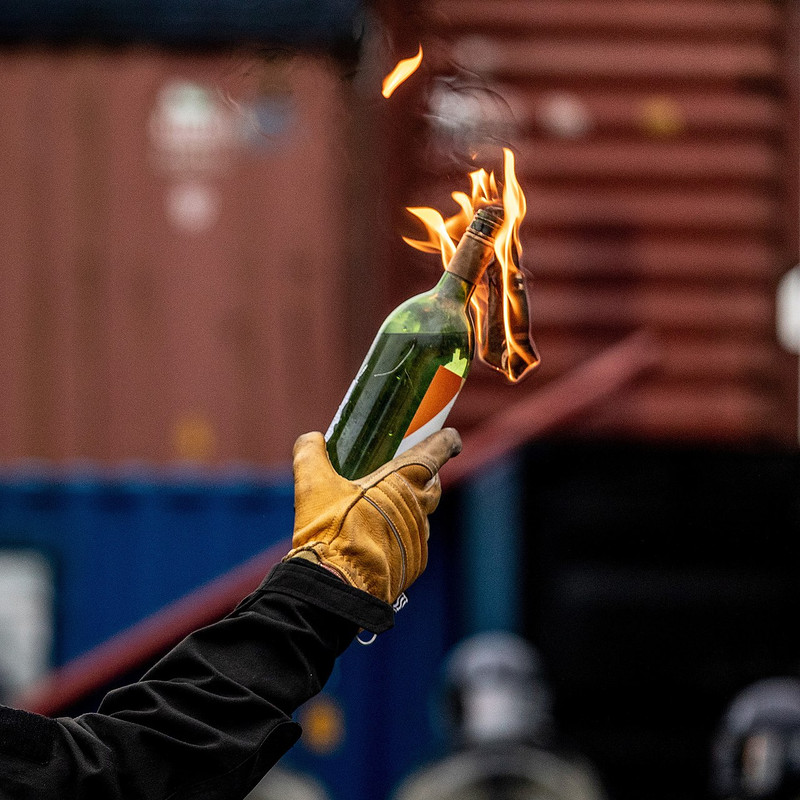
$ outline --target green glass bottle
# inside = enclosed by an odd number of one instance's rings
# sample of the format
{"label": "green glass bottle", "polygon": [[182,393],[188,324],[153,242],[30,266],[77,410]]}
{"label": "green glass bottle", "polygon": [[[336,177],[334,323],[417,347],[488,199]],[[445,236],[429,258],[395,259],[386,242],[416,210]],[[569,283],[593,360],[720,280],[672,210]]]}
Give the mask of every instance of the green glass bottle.
{"label": "green glass bottle", "polygon": [[442,427],[466,378],[475,351],[475,334],[468,308],[471,295],[493,255],[493,237],[502,219],[502,207],[489,206],[477,212],[437,285],[432,289],[403,302],[385,320],[326,434],[327,448],[332,464],[338,473],[351,480],[364,476]]}

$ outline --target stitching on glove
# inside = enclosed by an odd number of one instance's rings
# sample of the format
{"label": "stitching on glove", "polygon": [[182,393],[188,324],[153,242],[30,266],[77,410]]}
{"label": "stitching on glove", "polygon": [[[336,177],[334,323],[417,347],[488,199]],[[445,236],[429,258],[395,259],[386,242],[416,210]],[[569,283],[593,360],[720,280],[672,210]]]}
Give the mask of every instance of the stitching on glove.
{"label": "stitching on glove", "polygon": [[[341,553],[336,554],[335,550],[332,554],[334,558],[323,556],[323,560],[333,563],[345,576],[348,583],[357,588],[364,587],[368,591],[374,588],[369,580],[364,577],[358,567],[354,565]],[[326,553],[331,553],[331,548],[326,543],[324,546]],[[340,557],[336,558],[337,554]]]}
{"label": "stitching on glove", "polygon": [[345,573],[351,585],[356,588],[360,588],[368,593],[381,599],[378,586],[374,577],[369,574],[364,573],[349,561],[342,557],[337,563],[338,568]]}
{"label": "stitching on glove", "polygon": [[330,538],[328,544],[332,542],[341,535],[346,518],[364,496],[368,487],[359,487],[360,490],[358,494],[348,506],[344,510],[339,518],[334,518],[333,527],[335,531]]}
{"label": "stitching on glove", "polygon": [[[401,470],[409,466],[419,466],[427,469],[430,473],[431,479],[438,473],[438,468],[432,459],[427,459],[423,456],[419,456],[415,459],[404,461],[398,465],[396,461],[390,468],[391,462],[373,474],[373,481],[366,486],[365,489],[374,487],[389,475],[398,473]],[[384,468],[389,466],[389,470]]]}
{"label": "stitching on glove", "polygon": [[330,550],[328,543],[324,542],[315,542],[323,551],[321,554],[315,550],[321,561],[328,564],[334,569],[341,573],[345,582],[357,588],[368,585],[369,582],[363,579],[358,569],[354,569],[345,559],[337,559],[335,563],[333,562],[328,554]]}
{"label": "stitching on glove", "polygon": [[427,516],[423,510],[416,491],[411,485],[406,478],[397,472],[396,477],[405,484],[414,500],[421,519],[425,520]]}
{"label": "stitching on glove", "polygon": [[406,549],[398,530],[393,522],[383,509],[375,502],[369,496],[365,495],[364,499],[374,507],[384,518],[390,527],[393,533],[399,547],[401,556],[401,574],[399,586],[399,591],[402,591],[405,585],[407,569],[407,554]]}
{"label": "stitching on glove", "polygon": [[317,553],[321,560],[333,565],[335,569],[339,570],[343,575],[346,582],[356,588],[360,588],[377,597],[378,588],[372,576],[364,573],[341,553],[337,553],[333,550],[332,556],[340,556],[334,560],[328,554],[331,550],[329,543],[323,542],[317,542],[324,553]]}
{"label": "stitching on glove", "polygon": [[325,561],[316,548],[320,547],[324,550],[326,545],[322,542],[314,541],[293,549],[284,557],[283,562],[296,558],[301,553],[308,552],[313,554],[316,560],[313,562],[306,560],[306,563],[314,563],[318,566],[328,571],[342,581],[350,585],[354,585],[353,581],[345,569],[333,564],[329,561]]}
{"label": "stitching on glove", "polygon": [[356,505],[360,499],[361,495],[355,497],[351,503],[346,507],[338,518],[334,518],[332,527],[334,531],[330,539],[331,542],[336,539],[341,533],[346,519],[348,515]]}

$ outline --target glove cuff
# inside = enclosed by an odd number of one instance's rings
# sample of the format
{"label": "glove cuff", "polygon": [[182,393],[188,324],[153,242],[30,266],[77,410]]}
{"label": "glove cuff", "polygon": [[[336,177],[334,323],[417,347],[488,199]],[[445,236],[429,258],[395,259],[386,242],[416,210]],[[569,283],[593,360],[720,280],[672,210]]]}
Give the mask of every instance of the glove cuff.
{"label": "glove cuff", "polygon": [[301,560],[318,566],[324,569],[345,583],[353,585],[342,572],[333,566],[323,561],[317,552],[309,546],[305,548],[298,548],[294,549],[282,559],[283,563],[293,560]]}
{"label": "glove cuff", "polygon": [[344,582],[357,589],[367,593],[383,602],[391,602],[388,596],[390,592],[388,577],[384,579],[382,573],[388,573],[388,567],[374,569],[367,575],[358,570],[355,564],[337,549],[332,547],[326,543],[317,541],[308,543],[292,550],[283,558],[284,563],[290,559],[300,559],[308,563],[313,563],[333,573]]}
{"label": "glove cuff", "polygon": [[263,588],[300,599],[350,621],[371,633],[381,634],[394,626],[394,612],[391,606],[363,590],[343,582],[329,573],[325,568],[304,559],[295,558],[276,566],[263,584]]}

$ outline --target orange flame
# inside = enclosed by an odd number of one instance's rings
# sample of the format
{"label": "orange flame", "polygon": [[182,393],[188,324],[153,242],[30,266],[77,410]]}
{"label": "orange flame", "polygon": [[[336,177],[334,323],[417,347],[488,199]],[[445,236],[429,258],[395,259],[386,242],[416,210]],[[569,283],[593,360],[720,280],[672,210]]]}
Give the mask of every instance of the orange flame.
{"label": "orange flame", "polygon": [[406,59],[400,60],[391,72],[384,78],[382,86],[382,95],[388,99],[398,86],[417,70],[422,60],[423,54],[421,43],[417,55]]}
{"label": "orange flame", "polygon": [[[496,290],[501,298],[500,309],[493,309],[489,295],[491,290],[482,284],[472,297],[473,316],[482,359],[500,371],[515,384],[540,362],[528,333],[528,313],[522,274],[519,265],[522,253],[519,230],[526,213],[526,199],[515,174],[515,160],[511,149],[503,148],[505,180],[501,192],[494,174],[482,169],[470,173],[471,195],[457,191],[450,194],[460,209],[458,213],[446,219],[435,209],[423,207],[408,208],[424,225],[428,238],[424,240],[402,237],[408,245],[425,252],[440,252],[444,267],[448,265],[458,242],[470,223],[477,209],[488,204],[502,204],[504,211],[503,220],[496,234],[494,246],[495,261],[500,271],[500,282]],[[489,318],[490,312],[501,314],[503,345],[497,344],[497,320]]]}

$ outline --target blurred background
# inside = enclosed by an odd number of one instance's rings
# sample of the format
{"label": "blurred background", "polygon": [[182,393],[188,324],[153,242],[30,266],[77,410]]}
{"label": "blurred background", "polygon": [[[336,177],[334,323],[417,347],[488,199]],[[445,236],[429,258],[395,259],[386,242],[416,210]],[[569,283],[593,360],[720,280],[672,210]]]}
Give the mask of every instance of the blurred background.
{"label": "blurred background", "polygon": [[[406,247],[400,236],[420,234],[405,207],[423,205],[455,214],[451,191],[469,191],[468,171],[501,168],[501,147],[511,147],[529,207],[521,237],[540,369],[516,387],[477,363],[450,419],[466,442],[433,523],[431,563],[392,630],[369,648],[351,647],[323,695],[298,713],[305,735],[283,763],[333,799],[387,798],[403,779],[452,750],[441,704],[450,649],[472,634],[505,630],[536,648],[553,702],[548,713],[564,747],[582,756],[611,800],[709,797],[712,740],[731,699],[756,680],[800,673],[800,472],[797,359],[800,348],[798,49],[800,6],[795,0],[317,0],[310,1],[42,0],[0,4],[0,381],[0,700],[54,715],[90,710],[105,690],[139,676],[172,642],[230,609],[286,550],[292,523],[291,445],[300,432],[325,430],[384,316],[400,301],[436,282],[441,261]],[[387,101],[380,93],[383,76],[423,45],[423,64]]]}

